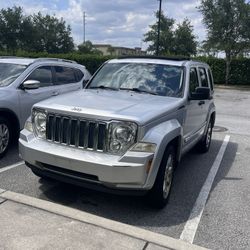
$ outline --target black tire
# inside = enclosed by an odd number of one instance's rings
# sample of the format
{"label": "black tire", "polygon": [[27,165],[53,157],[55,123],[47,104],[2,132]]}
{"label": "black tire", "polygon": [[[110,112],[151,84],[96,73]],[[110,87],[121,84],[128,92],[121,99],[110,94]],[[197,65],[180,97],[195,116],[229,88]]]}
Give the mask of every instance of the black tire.
{"label": "black tire", "polygon": [[6,118],[2,117],[0,117],[0,159],[6,154],[8,150],[12,140],[13,136],[13,135],[10,123],[9,122]]}
{"label": "black tire", "polygon": [[150,204],[152,207],[160,209],[165,207],[165,206],[168,202],[172,184],[174,169],[176,165],[176,152],[174,147],[173,146],[169,146],[165,151],[164,155],[161,162],[155,182],[153,187],[149,192],[148,196],[148,200]]}
{"label": "black tire", "polygon": [[212,134],[213,126],[212,121],[211,119],[209,123],[205,134],[201,141],[197,144],[197,148],[198,152],[203,153],[205,153],[209,151],[211,143],[212,138]]}

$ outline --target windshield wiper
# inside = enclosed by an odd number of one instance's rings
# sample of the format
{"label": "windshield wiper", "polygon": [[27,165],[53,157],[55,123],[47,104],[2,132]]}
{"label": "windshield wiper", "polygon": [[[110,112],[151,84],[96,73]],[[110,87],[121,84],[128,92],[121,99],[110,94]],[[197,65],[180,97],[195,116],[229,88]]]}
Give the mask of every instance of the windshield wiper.
{"label": "windshield wiper", "polygon": [[99,86],[93,86],[88,88],[91,89],[106,89],[113,90],[117,91],[118,89],[113,87],[103,86],[105,85],[101,85]]}
{"label": "windshield wiper", "polygon": [[157,95],[157,93],[149,91],[150,90],[143,90],[139,88],[119,88],[119,90],[127,90],[136,92],[141,93],[145,93],[153,95]]}

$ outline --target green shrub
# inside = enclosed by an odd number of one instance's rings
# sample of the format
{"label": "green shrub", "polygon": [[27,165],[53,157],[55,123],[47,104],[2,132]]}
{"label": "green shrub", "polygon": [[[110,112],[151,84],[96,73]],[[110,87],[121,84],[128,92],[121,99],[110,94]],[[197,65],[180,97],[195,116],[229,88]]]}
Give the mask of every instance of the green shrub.
{"label": "green shrub", "polygon": [[[248,58],[243,58],[239,59],[233,59],[231,63],[231,67],[229,80],[229,84],[236,85],[250,85],[250,59]],[[213,73],[214,80],[216,84],[225,84],[226,67],[226,63],[224,59],[220,59],[211,57],[199,57],[195,59],[205,62],[210,65],[211,68]]]}
{"label": "green shrub", "polygon": [[[42,53],[30,53],[23,51],[19,51],[15,53],[15,56],[36,58],[41,57],[62,58],[72,60],[86,66],[86,67],[92,74],[106,61],[113,58],[109,56],[89,55],[83,55],[75,52],[67,54],[51,54],[40,52]],[[230,75],[229,84],[244,85],[250,85],[250,58],[242,58],[240,59],[236,59],[232,60],[231,67]],[[225,84],[226,67],[226,63],[224,59],[222,59],[211,57],[197,57],[193,59],[202,61],[210,65],[213,73],[214,80],[216,84]],[[11,55],[4,52],[0,52],[0,56]]]}

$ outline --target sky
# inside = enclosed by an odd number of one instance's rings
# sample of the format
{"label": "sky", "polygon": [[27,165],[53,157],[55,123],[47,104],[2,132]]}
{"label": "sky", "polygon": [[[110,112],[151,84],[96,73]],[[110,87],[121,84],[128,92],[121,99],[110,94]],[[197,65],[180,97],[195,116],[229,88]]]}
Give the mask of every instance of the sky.
{"label": "sky", "polygon": [[[114,46],[137,47],[147,48],[148,44],[143,42],[143,36],[149,29],[149,25],[155,23],[156,19],[154,13],[159,7],[159,0],[38,0],[0,0],[0,9],[15,6],[21,6],[26,14],[31,14],[39,12],[46,14],[54,15],[59,18],[63,18],[72,28],[72,34],[75,44],[79,44],[83,42],[83,10],[86,14],[86,29],[85,38],[93,43],[104,44],[110,44]],[[194,32],[198,41],[204,40],[206,36],[206,32],[202,22],[202,15],[196,10],[201,0],[162,0],[162,9],[167,16],[176,19],[176,24],[181,23],[186,16],[194,27]]]}

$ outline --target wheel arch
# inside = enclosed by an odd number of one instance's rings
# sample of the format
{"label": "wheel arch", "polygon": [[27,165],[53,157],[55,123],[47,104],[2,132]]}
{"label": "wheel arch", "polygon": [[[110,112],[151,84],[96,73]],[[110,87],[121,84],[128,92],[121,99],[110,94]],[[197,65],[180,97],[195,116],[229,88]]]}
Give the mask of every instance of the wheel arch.
{"label": "wheel arch", "polygon": [[163,157],[166,150],[170,145],[173,145],[175,149],[177,163],[179,162],[181,157],[182,143],[183,130],[181,125],[178,121],[174,119],[160,124],[154,128],[151,129],[148,134],[144,137],[143,141],[151,142],[156,144],[157,146],[153,161],[151,170],[145,183],[146,188],[150,188],[153,186]]}
{"label": "wheel arch", "polygon": [[9,121],[11,125],[12,131],[14,136],[17,137],[19,135],[20,129],[20,125],[17,115],[12,111],[8,109],[2,108],[0,108],[0,117],[3,117]]}

